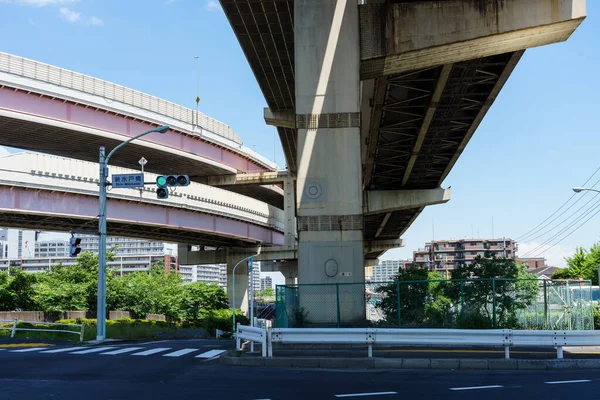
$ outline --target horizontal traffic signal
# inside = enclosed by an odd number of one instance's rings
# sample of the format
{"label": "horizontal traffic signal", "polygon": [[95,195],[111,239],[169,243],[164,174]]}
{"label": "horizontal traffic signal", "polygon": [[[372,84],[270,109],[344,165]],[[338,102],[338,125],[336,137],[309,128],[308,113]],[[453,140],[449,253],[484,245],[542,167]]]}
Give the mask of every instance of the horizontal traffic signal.
{"label": "horizontal traffic signal", "polygon": [[165,176],[158,176],[156,180],[157,188],[156,192],[158,199],[168,199],[168,187],[187,186],[191,183],[188,175],[167,175]]}

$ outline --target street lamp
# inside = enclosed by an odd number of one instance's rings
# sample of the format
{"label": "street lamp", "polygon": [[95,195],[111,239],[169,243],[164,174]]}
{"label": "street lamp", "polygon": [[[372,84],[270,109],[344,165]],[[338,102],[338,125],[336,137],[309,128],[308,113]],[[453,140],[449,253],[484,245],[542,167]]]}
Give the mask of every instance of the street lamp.
{"label": "street lamp", "polygon": [[600,193],[600,190],[592,188],[586,188],[578,187],[574,187],[572,190],[577,193],[579,193],[583,191],[592,191]]}
{"label": "street lamp", "polygon": [[[242,259],[233,267],[232,276],[232,312],[233,328],[232,332],[234,335],[236,326],[235,319],[235,271],[238,266],[243,262],[248,260],[249,259],[260,255],[260,253],[255,254]],[[252,326],[252,321],[251,324]]]}
{"label": "street lamp", "polygon": [[98,233],[99,237],[98,262],[98,284],[97,307],[97,331],[96,340],[104,340],[106,337],[106,192],[108,173],[108,163],[113,154],[119,149],[132,141],[150,133],[156,132],[163,133],[168,132],[169,126],[163,125],[140,134],[123,142],[116,147],[105,157],[105,147],[101,146],[99,152],[100,157],[99,164],[99,224]]}

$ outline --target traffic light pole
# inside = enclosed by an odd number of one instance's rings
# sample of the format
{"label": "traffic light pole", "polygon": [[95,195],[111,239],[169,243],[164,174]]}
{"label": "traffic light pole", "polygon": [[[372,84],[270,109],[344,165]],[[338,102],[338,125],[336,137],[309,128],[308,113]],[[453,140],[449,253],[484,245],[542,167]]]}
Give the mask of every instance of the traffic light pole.
{"label": "traffic light pole", "polygon": [[98,232],[99,238],[98,261],[98,282],[97,305],[97,331],[96,340],[101,341],[106,340],[106,237],[107,233],[106,222],[106,188],[108,184],[108,163],[112,155],[119,149],[132,141],[150,133],[155,132],[165,133],[169,128],[169,126],[164,125],[140,134],[123,142],[109,152],[108,156],[105,156],[105,148],[101,145],[99,153],[99,223]]}
{"label": "traffic light pole", "polygon": [[106,337],[106,188],[108,171],[107,170],[107,160],[105,156],[105,148],[101,145],[99,156],[100,156],[99,187],[99,227],[98,232],[99,238],[98,261],[98,285],[97,308],[97,331],[96,340],[104,340]]}

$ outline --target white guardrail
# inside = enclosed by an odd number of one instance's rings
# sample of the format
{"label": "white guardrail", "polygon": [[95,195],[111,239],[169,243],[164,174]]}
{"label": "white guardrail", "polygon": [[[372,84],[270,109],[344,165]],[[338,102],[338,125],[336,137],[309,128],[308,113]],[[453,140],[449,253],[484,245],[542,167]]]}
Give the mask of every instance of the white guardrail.
{"label": "white guardrail", "polygon": [[240,325],[238,322],[236,333],[236,350],[241,348],[241,341],[242,339],[260,343],[261,345],[262,356],[265,357],[267,356],[267,330],[263,328]]}
{"label": "white guardrail", "polygon": [[[82,324],[53,323],[47,322],[37,322],[18,320],[0,320],[0,330],[11,330],[11,338],[14,338],[16,332],[19,331],[46,332],[57,332],[63,333],[74,334],[79,336],[79,342],[83,341],[84,335],[84,325]],[[63,326],[78,327],[78,331],[73,330],[59,329],[28,328],[19,328],[18,325],[20,323],[25,323],[33,325],[42,325]],[[5,324],[12,324],[12,327],[1,327]]]}
{"label": "white guardrail", "polygon": [[[541,330],[537,331],[501,329],[493,330],[435,329],[397,329],[351,328],[346,329],[332,328],[276,328],[270,329],[249,327],[238,325],[237,336],[237,349],[241,348],[239,339],[245,339],[263,343],[263,337],[266,337],[267,357],[273,357],[273,343],[288,344],[364,344],[368,346],[368,357],[372,357],[372,351],[373,345],[402,345],[469,346],[493,346],[504,347],[506,360],[510,358],[510,347],[555,347],[557,352],[557,358],[563,359],[563,346],[600,346],[600,331],[581,330],[577,331],[559,330]],[[263,344],[263,358],[265,355],[265,344]]]}

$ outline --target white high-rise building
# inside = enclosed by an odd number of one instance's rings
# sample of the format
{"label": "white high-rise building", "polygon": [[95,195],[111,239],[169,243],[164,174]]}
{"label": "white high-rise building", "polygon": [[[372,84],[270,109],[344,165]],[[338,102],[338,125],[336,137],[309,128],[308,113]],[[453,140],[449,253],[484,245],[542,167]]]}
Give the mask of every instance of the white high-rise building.
{"label": "white high-rise building", "polygon": [[[110,249],[116,247],[115,252],[117,256],[124,255],[150,255],[163,255],[167,253],[164,242],[155,241],[151,241],[140,239],[117,237],[108,236],[107,239],[107,248]],[[80,235],[81,240],[80,246],[83,251],[88,251],[97,252],[99,239],[97,235]]]}
{"label": "white high-rise building", "polygon": [[45,240],[43,241],[37,241],[35,244],[35,257],[38,258],[69,257],[69,249],[70,245],[68,240]]}
{"label": "white high-rise building", "polygon": [[393,281],[396,276],[401,268],[403,268],[404,260],[380,260],[378,265],[373,266],[372,269],[373,273],[372,274],[371,282],[384,282]]}
{"label": "white high-rise building", "polygon": [[182,265],[180,266],[179,267],[179,272],[184,284],[187,284],[192,283],[197,281],[197,266],[195,265]]}
{"label": "white high-rise building", "polygon": [[31,230],[11,229],[0,229],[0,245],[2,250],[0,253],[0,258],[7,259],[22,259],[35,257],[35,250],[36,232]]}
{"label": "white high-rise building", "polygon": [[196,268],[196,281],[199,282],[214,283],[218,283],[222,289],[226,290],[227,286],[227,264],[204,264],[202,265],[193,266]]}

